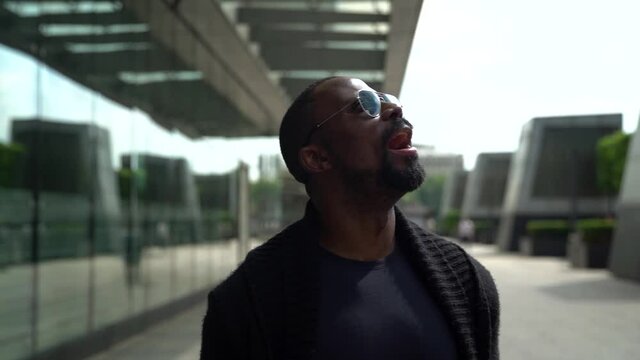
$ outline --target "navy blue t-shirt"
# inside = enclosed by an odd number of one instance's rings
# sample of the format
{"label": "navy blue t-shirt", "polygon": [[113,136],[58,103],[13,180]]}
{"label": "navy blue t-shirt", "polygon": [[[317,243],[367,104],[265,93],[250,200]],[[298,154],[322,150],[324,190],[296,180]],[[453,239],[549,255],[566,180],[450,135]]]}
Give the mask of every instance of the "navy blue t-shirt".
{"label": "navy blue t-shirt", "polygon": [[457,358],[455,342],[450,328],[441,310],[411,267],[407,258],[397,245],[391,254],[382,260],[372,261],[356,261],[340,257],[319,246],[320,258],[320,295],[315,360],[329,359],[336,360],[421,359],[453,360]]}

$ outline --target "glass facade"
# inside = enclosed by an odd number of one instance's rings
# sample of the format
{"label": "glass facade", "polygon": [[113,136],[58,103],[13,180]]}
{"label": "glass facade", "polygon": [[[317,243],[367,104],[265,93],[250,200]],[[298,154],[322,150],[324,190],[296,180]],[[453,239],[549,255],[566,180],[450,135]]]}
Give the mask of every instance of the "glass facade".
{"label": "glass facade", "polygon": [[[236,227],[238,174],[213,162],[193,170],[194,158],[214,157],[205,141],[194,141],[160,126],[149,114],[196,109],[201,97],[175,96],[174,91],[185,91],[201,78],[196,71],[187,71],[179,61],[159,61],[146,26],[108,15],[119,10],[117,1],[0,1],[0,250],[0,359],[24,359],[203,289],[210,288],[237,265]],[[138,106],[129,105],[127,98],[136,98]],[[174,100],[172,108],[161,107]]]}

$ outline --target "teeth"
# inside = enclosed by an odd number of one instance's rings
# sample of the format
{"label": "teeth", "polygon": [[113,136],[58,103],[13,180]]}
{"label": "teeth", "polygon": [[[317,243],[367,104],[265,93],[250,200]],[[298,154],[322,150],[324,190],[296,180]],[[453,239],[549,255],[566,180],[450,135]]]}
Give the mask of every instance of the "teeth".
{"label": "teeth", "polygon": [[411,140],[411,132],[403,130],[395,135],[388,143],[388,147],[392,149],[408,149],[412,147]]}

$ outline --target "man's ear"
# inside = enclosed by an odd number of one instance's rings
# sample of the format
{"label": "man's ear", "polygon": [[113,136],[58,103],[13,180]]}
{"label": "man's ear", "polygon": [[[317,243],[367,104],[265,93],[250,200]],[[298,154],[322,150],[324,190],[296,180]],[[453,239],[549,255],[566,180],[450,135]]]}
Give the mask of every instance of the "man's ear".
{"label": "man's ear", "polygon": [[316,144],[310,144],[300,149],[298,154],[300,163],[303,168],[310,174],[319,173],[329,170],[332,166],[327,153],[324,149]]}

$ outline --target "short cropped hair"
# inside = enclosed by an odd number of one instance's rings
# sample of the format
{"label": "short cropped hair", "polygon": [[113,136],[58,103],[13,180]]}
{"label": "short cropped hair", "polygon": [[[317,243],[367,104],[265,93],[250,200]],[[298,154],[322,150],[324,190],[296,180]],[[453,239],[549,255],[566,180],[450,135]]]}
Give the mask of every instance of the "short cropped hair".
{"label": "short cropped hair", "polygon": [[298,154],[301,148],[306,145],[305,143],[307,137],[312,130],[314,125],[313,118],[313,112],[314,90],[321,84],[330,79],[336,78],[336,75],[318,80],[312,83],[297,96],[285,114],[282,120],[279,132],[279,139],[282,156],[289,171],[296,180],[304,184],[308,181],[308,174],[300,164]]}

